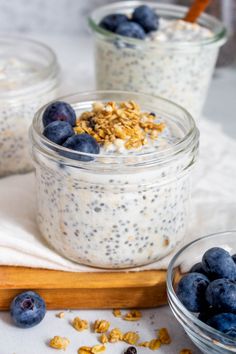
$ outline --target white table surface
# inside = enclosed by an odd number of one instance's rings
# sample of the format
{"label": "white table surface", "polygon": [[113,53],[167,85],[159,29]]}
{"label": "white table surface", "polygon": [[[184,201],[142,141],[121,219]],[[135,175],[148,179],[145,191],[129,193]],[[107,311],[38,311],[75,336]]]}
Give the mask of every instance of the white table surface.
{"label": "white table surface", "polygon": [[[141,340],[149,340],[155,337],[155,329],[162,327],[168,327],[172,340],[172,344],[168,346],[164,346],[157,352],[161,354],[178,354],[181,348],[187,348],[192,349],[193,354],[199,354],[200,352],[190,341],[180,326],[172,315],[168,305],[160,308],[142,311],[143,317],[140,322],[126,322],[116,318],[112,315],[110,310],[102,311],[96,310],[88,311],[65,311],[65,319],[58,319],[55,315],[58,311],[48,311],[45,318],[41,324],[31,329],[26,330],[17,328],[13,326],[8,312],[0,312],[0,354],[49,354],[56,351],[48,347],[48,341],[55,335],[59,335],[68,337],[72,341],[66,352],[70,354],[77,353],[77,349],[82,345],[93,345],[97,344],[97,335],[88,331],[80,333],[74,330],[70,324],[70,320],[77,316],[92,322],[97,319],[107,319],[111,321],[112,327],[116,326],[123,330],[137,330],[141,336]],[[94,77],[92,49],[92,44],[90,39],[86,37],[79,38],[75,37],[56,36],[31,34],[30,37],[42,40],[53,48],[57,53],[63,72],[63,84],[61,90],[61,94],[94,89]],[[222,123],[226,132],[236,139],[236,122],[235,118],[236,98],[236,72],[235,68],[219,69],[215,75],[211,87],[204,113],[210,119]],[[109,354],[119,354],[123,352],[127,345],[123,343],[109,344],[106,352]],[[147,353],[151,353],[150,349],[138,348],[138,353],[142,354]]]}

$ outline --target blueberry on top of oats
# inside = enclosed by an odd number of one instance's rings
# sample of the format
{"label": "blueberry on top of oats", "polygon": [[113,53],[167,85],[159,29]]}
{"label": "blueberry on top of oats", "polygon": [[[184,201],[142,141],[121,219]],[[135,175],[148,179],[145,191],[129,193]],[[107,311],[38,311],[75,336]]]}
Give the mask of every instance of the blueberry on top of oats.
{"label": "blueberry on top of oats", "polygon": [[130,21],[128,22],[124,22],[119,25],[116,30],[116,32],[117,34],[138,39],[144,39],[145,37],[145,31],[138,23]]}
{"label": "blueberry on top of oats", "polygon": [[43,135],[53,142],[60,145],[64,143],[67,139],[73,135],[74,135],[74,131],[72,127],[68,122],[64,121],[54,121],[52,122],[46,126],[43,132]]}
{"label": "blueberry on top of oats", "polygon": [[127,16],[123,14],[111,14],[106,16],[100,21],[99,25],[103,28],[112,32],[115,32],[117,28],[121,23],[126,22],[129,20]]}
{"label": "blueberry on top of oats", "polygon": [[159,19],[159,17],[154,10],[150,7],[146,5],[141,5],[135,9],[132,16],[132,20],[139,24],[143,28],[146,33],[149,33],[150,31],[154,31],[158,29]]}
{"label": "blueberry on top of oats", "polygon": [[[93,137],[86,133],[81,133],[83,134],[74,135],[70,137],[64,142],[63,146],[69,149],[85,153],[95,154],[99,154],[100,150],[100,147],[96,140]],[[82,161],[89,161],[93,160],[93,157],[82,155],[77,155],[69,153],[63,152],[63,155],[75,159]]]}
{"label": "blueberry on top of oats", "polygon": [[76,114],[72,106],[69,104],[65,102],[61,101],[58,101],[51,103],[46,109],[43,114],[43,119],[42,117],[44,127],[45,127],[50,123],[54,121],[65,121],[71,124],[71,126],[74,126],[76,122]]}

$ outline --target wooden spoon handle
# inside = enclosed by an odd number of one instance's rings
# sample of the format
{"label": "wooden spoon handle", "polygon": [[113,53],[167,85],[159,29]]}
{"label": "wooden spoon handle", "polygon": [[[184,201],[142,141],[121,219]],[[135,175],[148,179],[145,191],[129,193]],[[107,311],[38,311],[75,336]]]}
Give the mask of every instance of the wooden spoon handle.
{"label": "wooden spoon handle", "polygon": [[189,10],[184,19],[184,21],[190,22],[194,23],[205,9],[210,4],[211,0],[195,0]]}

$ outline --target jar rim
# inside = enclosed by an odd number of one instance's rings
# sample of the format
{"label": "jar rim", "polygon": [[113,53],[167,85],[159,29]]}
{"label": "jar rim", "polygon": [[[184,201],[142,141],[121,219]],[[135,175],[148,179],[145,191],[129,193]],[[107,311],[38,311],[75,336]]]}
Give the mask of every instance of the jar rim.
{"label": "jar rim", "polygon": [[139,39],[131,38],[119,35],[102,28],[96,21],[96,16],[102,15],[100,19],[106,14],[113,13],[107,10],[113,10],[117,11],[121,9],[129,10],[144,4],[153,7],[161,13],[166,14],[176,19],[183,18],[188,9],[187,7],[179,5],[159,3],[158,5],[156,2],[150,1],[131,0],[129,1],[116,2],[108,5],[101,6],[92,11],[88,19],[89,25],[93,32],[100,36],[110,40],[121,40],[127,44],[156,48],[170,48],[176,50],[189,50],[190,46],[193,48],[201,47],[201,46],[217,44],[219,46],[223,45],[227,39],[227,30],[223,23],[216,18],[208,14],[204,13],[199,17],[198,23],[208,28],[206,24],[210,25],[217,28],[214,32],[213,30],[214,36],[198,40],[193,42],[185,41],[172,42],[168,41],[164,42],[146,41]]}
{"label": "jar rim", "polygon": [[[108,98],[103,101],[109,101],[109,96],[126,96],[131,98],[139,103],[138,97],[149,100],[158,107],[158,102],[164,104],[164,106],[175,110],[184,116],[185,122],[185,129],[188,125],[188,130],[185,134],[182,139],[172,145],[168,148],[162,150],[136,154],[129,154],[125,155],[119,154],[99,154],[99,155],[74,151],[53,143],[44,136],[42,132],[42,115],[45,109],[50,103],[55,102],[54,100],[45,105],[38,110],[35,115],[30,130],[30,134],[32,145],[38,149],[43,154],[58,162],[59,159],[62,164],[88,169],[104,169],[105,166],[112,169],[120,169],[122,165],[128,168],[148,167],[154,166],[159,163],[161,164],[170,161],[189,150],[192,151],[193,147],[198,145],[199,133],[193,118],[186,110],[177,104],[161,97],[126,91],[91,91],[89,92],[79,92],[56,99],[65,101],[75,106],[76,101],[79,106],[83,103],[92,104],[96,99],[101,102],[101,96]],[[81,161],[65,156],[68,152],[72,153],[74,157],[81,155],[94,159],[88,162]],[[168,114],[165,109],[161,112]]]}
{"label": "jar rim", "polygon": [[[56,54],[49,46],[37,40],[18,35],[4,35],[0,34],[0,46],[5,45],[14,46],[14,44],[24,46],[28,46],[29,50],[33,53],[34,50],[36,50],[38,55],[40,55],[47,61],[46,65],[42,66],[43,67],[38,68],[36,73],[29,76],[35,80],[29,85],[28,80],[26,80],[28,85],[22,85],[22,87],[12,89],[8,91],[0,92],[0,98],[5,98],[3,97],[11,98],[11,96],[20,95],[27,93],[31,88],[49,80],[58,74],[59,68]],[[30,77],[27,75],[27,79]]]}

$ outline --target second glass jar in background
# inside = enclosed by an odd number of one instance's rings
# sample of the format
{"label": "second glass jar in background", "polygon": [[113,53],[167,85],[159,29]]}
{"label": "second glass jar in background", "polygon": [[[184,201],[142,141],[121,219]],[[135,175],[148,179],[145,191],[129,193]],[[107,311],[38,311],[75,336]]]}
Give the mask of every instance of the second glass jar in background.
{"label": "second glass jar in background", "polygon": [[38,223],[42,234],[54,249],[66,257],[80,263],[103,268],[123,268],[139,266],[159,260],[171,251],[184,238],[188,220],[189,205],[191,186],[191,170],[195,162],[198,151],[198,131],[193,120],[187,111],[169,101],[163,99],[146,95],[126,92],[100,91],[61,98],[66,102],[70,103],[76,111],[78,117],[82,112],[91,110],[93,102],[119,102],[132,100],[139,104],[142,110],[148,112],[154,112],[163,119],[173,138],[179,141],[169,144],[162,150],[146,153],[141,151],[131,154],[93,155],[94,161],[86,162],[75,160],[80,153],[70,150],[70,157],[65,157],[66,149],[47,140],[42,134],[42,113],[45,107],[36,114],[30,131],[32,155],[36,169],[36,178],[38,206]]}
{"label": "second glass jar in background", "polygon": [[38,108],[56,97],[59,80],[59,69],[56,57],[52,50],[43,44],[38,42],[23,38],[11,36],[0,37],[0,176],[5,176],[10,174],[30,172],[33,168],[29,152],[28,135],[28,129]]}
{"label": "second glass jar in background", "polygon": [[131,14],[134,9],[138,6],[144,4],[148,5],[155,9],[158,15],[163,18],[171,20],[184,18],[187,8],[180,6],[168,4],[158,4],[153,2],[135,1],[123,1],[95,9],[88,20],[95,36],[95,62],[97,89],[109,89],[126,90],[146,93],[161,96],[171,100],[181,105],[189,111],[197,122],[199,118],[204,104],[220,46],[226,41],[226,30],[222,23],[214,17],[204,14],[200,18],[198,23],[204,27],[210,29],[213,33],[213,37],[193,42],[182,41],[172,42],[166,42],[144,41],[117,35],[107,31],[100,27],[99,23],[102,18],[108,14],[117,13]]}

